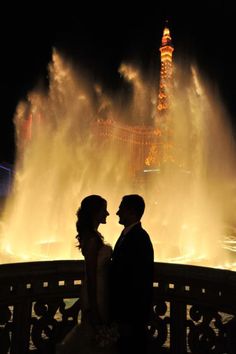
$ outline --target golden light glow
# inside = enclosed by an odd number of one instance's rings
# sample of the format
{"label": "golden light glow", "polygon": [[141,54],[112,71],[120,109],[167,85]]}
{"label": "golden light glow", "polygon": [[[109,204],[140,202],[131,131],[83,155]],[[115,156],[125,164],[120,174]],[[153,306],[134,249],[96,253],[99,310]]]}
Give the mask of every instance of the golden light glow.
{"label": "golden light glow", "polygon": [[[4,232],[0,235],[2,263],[22,260],[69,259],[82,258],[75,246],[75,231],[76,211],[83,197],[90,194],[99,194],[108,200],[109,217],[106,225],[102,225],[100,229],[106,240],[113,245],[121,231],[116,212],[123,194],[142,193],[146,202],[146,209],[142,223],[149,233],[154,244],[156,260],[213,266],[233,266],[232,254],[235,250],[234,238],[226,239],[225,227],[226,221],[235,222],[236,191],[235,187],[235,148],[224,110],[220,103],[220,98],[211,94],[211,89],[202,81],[195,68],[186,85],[186,70],[178,67],[178,90],[172,96],[171,106],[166,101],[152,101],[155,85],[143,79],[139,70],[127,64],[121,65],[120,73],[131,86],[133,95],[130,103],[122,107],[118,98],[107,96],[99,85],[83,80],[62,57],[55,51],[49,67],[49,93],[33,92],[29,94],[26,102],[20,102],[15,115],[18,148],[14,186],[4,211]],[[163,115],[152,116],[151,101],[169,110]],[[160,98],[169,97],[168,92],[160,90]],[[161,89],[168,87],[168,83],[164,79],[160,84]],[[148,125],[144,117],[151,117]],[[162,72],[170,72],[167,67]]]}

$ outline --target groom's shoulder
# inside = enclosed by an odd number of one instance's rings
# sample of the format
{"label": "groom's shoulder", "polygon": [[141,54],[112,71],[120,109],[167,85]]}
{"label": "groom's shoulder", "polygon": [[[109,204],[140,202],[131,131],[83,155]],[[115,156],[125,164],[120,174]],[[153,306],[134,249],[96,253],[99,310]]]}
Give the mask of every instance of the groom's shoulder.
{"label": "groom's shoulder", "polygon": [[139,234],[141,235],[149,238],[149,235],[147,231],[143,228],[141,223],[136,224],[132,229],[131,232],[133,232],[135,234]]}

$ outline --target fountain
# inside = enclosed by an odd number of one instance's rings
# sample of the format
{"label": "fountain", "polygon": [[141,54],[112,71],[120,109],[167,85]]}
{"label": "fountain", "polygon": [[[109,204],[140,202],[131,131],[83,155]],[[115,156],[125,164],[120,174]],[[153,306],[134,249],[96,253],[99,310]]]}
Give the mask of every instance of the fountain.
{"label": "fountain", "polygon": [[233,261],[230,257],[234,244],[234,240],[226,229],[226,225],[231,225],[236,221],[233,213],[235,202],[235,146],[226,112],[218,97],[209,84],[203,81],[195,67],[190,73],[176,64],[174,91],[169,115],[172,123],[174,147],[172,152],[174,157],[161,166],[161,168],[143,170],[142,179],[143,183],[135,183],[130,171],[133,157],[131,148],[127,150],[123,136],[115,133],[119,126],[155,125],[153,117],[156,102],[153,97],[156,87],[143,78],[138,69],[123,63],[120,68],[121,75],[132,86],[133,96],[130,103],[122,107],[116,97],[111,97],[98,85],[88,80],[54,49],[49,69],[49,87],[48,92],[37,90],[30,92],[26,100],[19,103],[14,117],[16,132],[17,153],[14,183],[3,214],[4,228],[1,235],[1,263],[36,260],[77,259],[82,257],[75,246],[75,229],[76,211],[82,198],[89,194],[99,194],[108,200],[108,224],[100,228],[107,241],[113,245],[119,234],[121,229],[115,214],[122,196],[129,193],[141,193],[146,201],[146,210],[143,220],[143,224],[150,234],[155,248],[155,260],[162,261],[205,265],[215,267],[233,267]]}

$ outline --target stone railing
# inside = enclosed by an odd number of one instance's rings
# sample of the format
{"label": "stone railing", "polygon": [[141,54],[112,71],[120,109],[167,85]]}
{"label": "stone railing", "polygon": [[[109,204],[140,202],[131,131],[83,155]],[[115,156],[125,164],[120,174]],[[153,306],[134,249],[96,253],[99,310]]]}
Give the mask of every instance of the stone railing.
{"label": "stone railing", "polygon": [[[148,328],[150,337],[150,354],[167,353],[182,354],[186,353],[203,354],[236,354],[236,272],[201,267],[161,263],[155,263],[153,311]],[[55,353],[55,346],[62,338],[77,322],[80,316],[80,294],[84,265],[84,261],[51,261],[47,262],[38,262],[0,265],[0,354]]]}
{"label": "stone railing", "polygon": [[202,267],[181,265],[162,263],[155,263],[154,288],[154,304],[152,318],[150,322],[150,335],[151,353],[159,353],[166,352],[161,348],[168,347],[172,354],[194,353],[195,354],[229,354],[236,353],[236,272]]}

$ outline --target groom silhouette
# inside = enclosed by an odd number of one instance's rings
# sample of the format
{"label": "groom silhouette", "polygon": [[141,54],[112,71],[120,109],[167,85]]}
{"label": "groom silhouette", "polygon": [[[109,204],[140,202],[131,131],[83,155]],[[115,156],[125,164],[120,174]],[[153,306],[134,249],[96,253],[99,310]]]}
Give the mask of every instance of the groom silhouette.
{"label": "groom silhouette", "polygon": [[125,226],[114,247],[111,263],[111,310],[112,320],[118,324],[120,332],[120,338],[118,344],[118,349],[121,354],[139,353],[145,354],[147,347],[147,321],[150,313],[152,301],[153,277],[154,254],[152,244],[149,235],[141,226],[141,220],[145,207],[145,203],[142,197],[136,194],[123,196],[118,210],[116,214],[119,216],[119,223]]}

